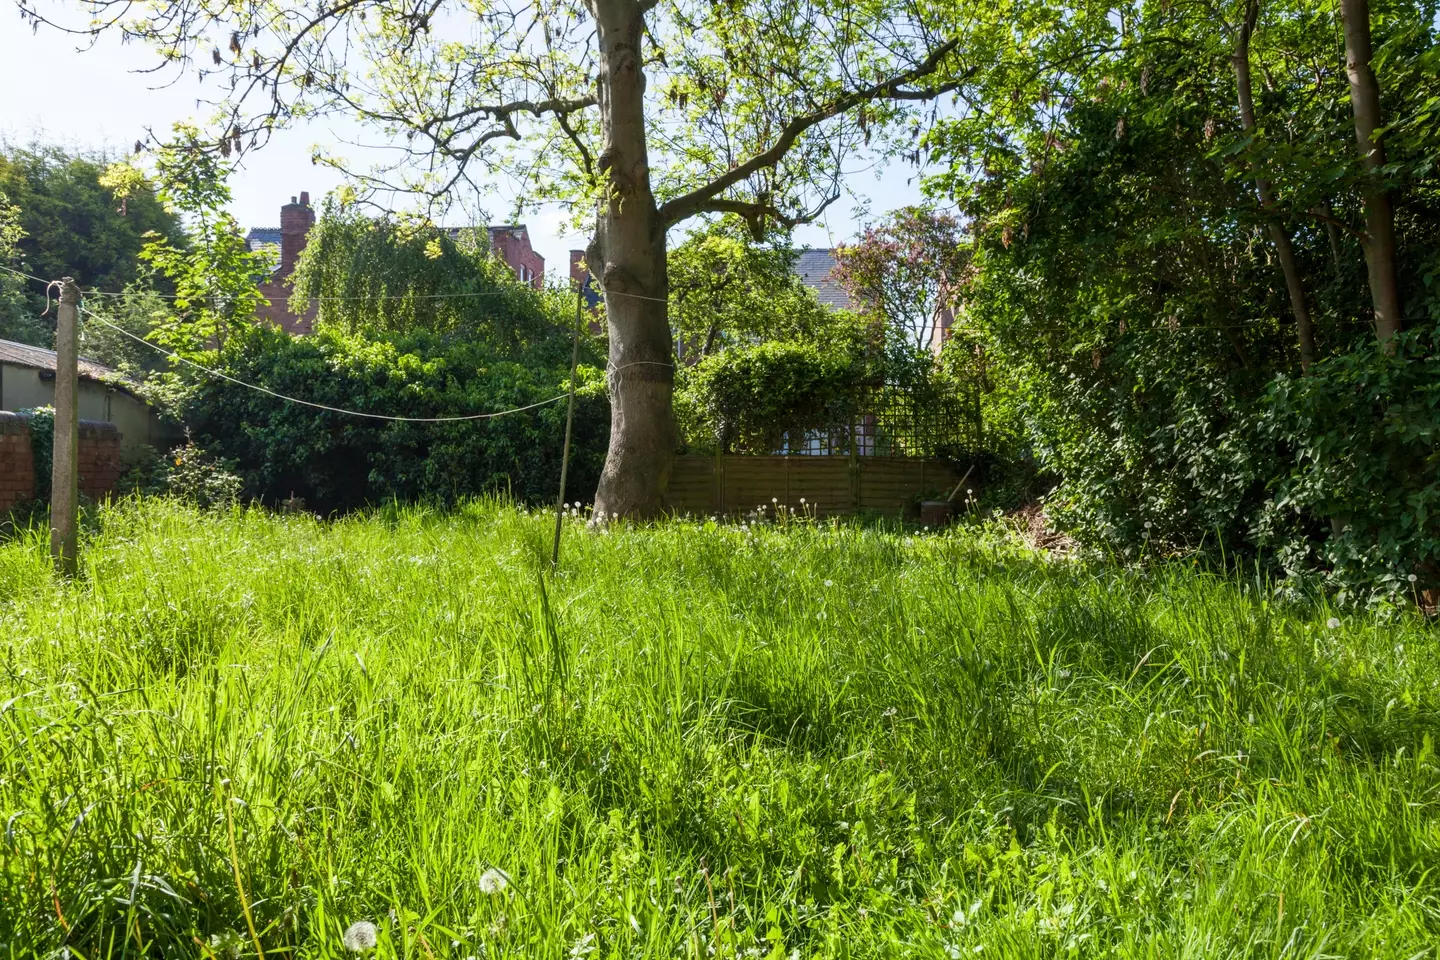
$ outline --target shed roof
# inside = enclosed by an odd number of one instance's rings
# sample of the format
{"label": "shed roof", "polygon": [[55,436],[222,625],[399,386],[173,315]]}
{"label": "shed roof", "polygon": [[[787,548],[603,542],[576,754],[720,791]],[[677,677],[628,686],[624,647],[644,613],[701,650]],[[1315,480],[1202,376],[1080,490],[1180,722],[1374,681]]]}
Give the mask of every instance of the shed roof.
{"label": "shed roof", "polygon": [[[40,370],[56,371],[57,355],[55,351],[35,346],[7,340],[0,340],[0,362]],[[128,389],[136,384],[113,368],[82,356],[77,363],[81,377],[98,381],[102,380]]]}

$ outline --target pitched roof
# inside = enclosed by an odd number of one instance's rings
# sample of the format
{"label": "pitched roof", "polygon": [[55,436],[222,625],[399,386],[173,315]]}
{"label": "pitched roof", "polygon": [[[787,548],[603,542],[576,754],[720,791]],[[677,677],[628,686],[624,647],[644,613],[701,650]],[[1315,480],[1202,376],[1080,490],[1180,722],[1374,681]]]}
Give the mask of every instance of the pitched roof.
{"label": "pitched roof", "polygon": [[[0,340],[0,363],[4,363],[41,370],[55,371],[57,364],[56,351],[8,340]],[[129,379],[114,369],[93,360],[81,357],[78,362],[79,373],[82,377],[94,380],[105,380],[124,386],[130,383]]]}
{"label": "pitched roof", "polygon": [[818,298],[822,304],[833,309],[848,309],[853,305],[849,294],[829,276],[837,264],[832,250],[820,248],[806,248],[798,252],[792,271],[807,286],[815,290]]}
{"label": "pitched roof", "polygon": [[246,236],[247,247],[253,252],[264,246],[279,246],[281,242],[281,230],[277,227],[269,227],[261,228],[257,227],[250,230]]}

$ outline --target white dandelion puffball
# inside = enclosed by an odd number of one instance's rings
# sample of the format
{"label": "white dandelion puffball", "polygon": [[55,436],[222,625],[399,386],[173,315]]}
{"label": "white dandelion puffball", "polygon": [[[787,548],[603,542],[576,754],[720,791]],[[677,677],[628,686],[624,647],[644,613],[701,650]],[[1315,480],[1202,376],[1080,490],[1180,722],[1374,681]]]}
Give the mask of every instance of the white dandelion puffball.
{"label": "white dandelion puffball", "polygon": [[368,921],[357,921],[344,932],[343,939],[344,946],[348,949],[355,952],[364,952],[374,949],[377,944],[377,931],[375,925]]}
{"label": "white dandelion puffball", "polygon": [[1336,629],[1340,627],[1341,623],[1339,619],[1332,617],[1327,622],[1327,627],[1331,629]]}
{"label": "white dandelion puffball", "polygon": [[508,875],[498,868],[491,867],[482,874],[479,880],[479,887],[482,893],[491,895],[502,892],[507,888],[509,881]]}

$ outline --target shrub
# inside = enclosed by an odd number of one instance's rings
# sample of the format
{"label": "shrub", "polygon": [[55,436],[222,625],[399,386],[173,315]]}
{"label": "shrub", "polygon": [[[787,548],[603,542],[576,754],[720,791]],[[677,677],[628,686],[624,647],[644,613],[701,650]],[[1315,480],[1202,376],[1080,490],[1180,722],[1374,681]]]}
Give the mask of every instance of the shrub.
{"label": "shrub", "polygon": [[[559,477],[565,414],[564,401],[495,419],[429,423],[360,418],[288,402],[223,381],[206,380],[185,401],[183,413],[199,446],[234,463],[246,495],[274,505],[296,495],[323,512],[390,500],[452,502],[487,491],[507,492],[521,500],[553,498]],[[226,375],[313,403],[369,413],[420,418],[458,416],[515,408],[552,398],[566,391],[569,355],[564,366],[525,362],[524,354],[503,358],[482,344],[452,342],[430,334],[417,334],[391,342],[325,329],[310,338],[294,338],[271,328],[252,328],[232,336],[213,360]],[[586,367],[589,386],[577,400],[570,478],[571,491],[593,490],[608,441],[609,410],[595,384],[600,371]]]}
{"label": "shrub", "polygon": [[[1277,479],[1275,496],[1257,523],[1256,538],[1279,549],[1282,562],[1293,572],[1320,565],[1328,581],[1340,589],[1341,598],[1373,601],[1399,593],[1405,596],[1440,587],[1440,540],[1434,527],[1440,504],[1440,330],[1433,325],[1398,335],[1390,352],[1369,340],[1352,350],[1318,362],[1307,377],[1278,377],[1270,389],[1268,432],[1291,453],[1291,467]],[[1317,543],[1313,520],[1307,530],[1305,517],[1329,520],[1330,535]]]}
{"label": "shrub", "polygon": [[858,412],[856,404],[865,379],[861,365],[849,353],[821,347],[812,343],[766,342],[757,345],[731,348],[706,358],[686,372],[677,404],[683,432],[697,445],[721,444],[725,449],[767,454],[780,447],[787,431],[820,423],[845,422]]}

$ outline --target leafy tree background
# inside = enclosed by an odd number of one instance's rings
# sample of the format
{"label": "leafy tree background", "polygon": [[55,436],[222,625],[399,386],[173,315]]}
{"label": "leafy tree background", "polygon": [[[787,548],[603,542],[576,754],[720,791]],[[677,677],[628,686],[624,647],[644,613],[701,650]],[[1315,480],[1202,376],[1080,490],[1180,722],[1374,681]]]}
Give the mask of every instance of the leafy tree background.
{"label": "leafy tree background", "polygon": [[[182,242],[183,232],[178,216],[166,210],[148,183],[139,184],[124,198],[102,181],[114,158],[103,152],[71,151],[53,144],[0,142],[0,192],[18,212],[19,235],[12,235],[13,254],[28,273],[48,280],[71,274],[87,289],[118,291],[145,273],[139,256],[147,234],[153,232],[174,242]],[[18,315],[25,320],[12,320],[6,338],[48,347],[53,342],[53,319],[39,318],[44,308],[44,290],[32,282],[24,287],[29,307]]]}

